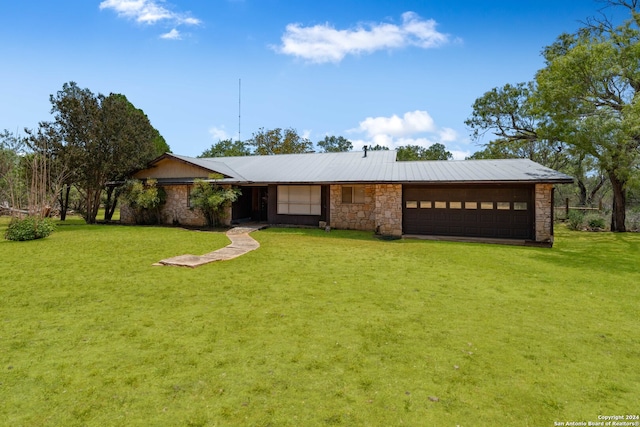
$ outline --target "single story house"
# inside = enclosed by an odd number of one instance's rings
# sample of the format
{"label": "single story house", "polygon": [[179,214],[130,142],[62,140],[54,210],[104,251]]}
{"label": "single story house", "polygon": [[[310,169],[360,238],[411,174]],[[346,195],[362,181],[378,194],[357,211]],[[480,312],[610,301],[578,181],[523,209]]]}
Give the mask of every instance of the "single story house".
{"label": "single story house", "polygon": [[[553,184],[571,183],[571,177],[525,159],[445,161],[396,161],[396,151],[365,151],[354,152],[289,154],[282,155],[208,158],[196,158],[167,153],[153,160],[148,167],[133,174],[133,178],[144,179],[152,178],[167,191],[167,201],[161,212],[163,223],[197,226],[205,223],[204,218],[190,208],[190,190],[196,178],[207,179],[214,173],[224,176],[218,182],[239,187],[243,193],[228,211],[228,223],[250,220],[276,225],[327,226],[338,229],[370,230],[387,236],[434,236],[491,240],[502,239],[550,246],[553,242]],[[133,222],[133,217],[124,205],[121,209],[121,222]]]}

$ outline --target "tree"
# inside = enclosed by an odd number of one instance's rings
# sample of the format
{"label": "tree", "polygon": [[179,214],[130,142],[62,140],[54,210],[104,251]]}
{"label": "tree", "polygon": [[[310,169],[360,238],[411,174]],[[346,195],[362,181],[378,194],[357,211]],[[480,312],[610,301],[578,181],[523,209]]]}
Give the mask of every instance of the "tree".
{"label": "tree", "polygon": [[473,154],[469,159],[493,159],[526,158],[551,168],[560,170],[574,177],[579,188],[579,205],[589,205],[602,188],[602,181],[590,179],[594,176],[601,176],[597,164],[593,162],[591,157],[560,140],[558,135],[551,132],[543,124],[550,119],[547,113],[535,106],[534,101],[537,87],[534,82],[508,85],[490,90],[474,102],[472,115],[465,123],[473,130],[472,139],[479,140],[490,130],[497,138],[484,144],[484,149]]}
{"label": "tree", "polygon": [[217,181],[223,176],[213,174],[209,180],[196,179],[191,193],[191,199],[190,208],[200,211],[206,219],[207,226],[212,227],[220,225],[224,216],[226,208],[228,208],[232,202],[236,201],[241,193],[240,189],[233,187],[220,185]]}
{"label": "tree", "polygon": [[321,148],[323,152],[347,152],[352,150],[353,146],[352,142],[341,136],[325,136],[325,138],[317,143],[317,146]]}
{"label": "tree", "polygon": [[473,130],[472,138],[477,141],[490,131],[498,138],[489,142],[485,147],[488,151],[477,156],[497,155],[501,158],[526,158],[554,169],[560,169],[567,163],[567,157],[563,150],[561,142],[548,135],[541,134],[540,124],[546,117],[542,112],[536,111],[532,103],[532,97],[536,89],[535,83],[530,83],[507,84],[499,88],[494,88],[483,95],[474,102],[472,116],[464,122]]}
{"label": "tree", "polygon": [[[63,84],[63,89],[50,97],[54,119],[53,123],[41,123],[41,127],[53,127],[57,136],[55,150],[73,173],[73,182],[84,198],[84,209],[83,216],[87,223],[94,223],[100,203],[102,193],[108,181],[122,180],[132,171],[139,168],[168,148],[143,112],[132,105],[124,95],[112,93],[108,96],[94,94],[88,89],[82,89],[73,82]],[[108,190],[105,218],[109,220],[116,202],[110,197],[113,190]]]}
{"label": "tree", "polygon": [[27,189],[24,178],[24,172],[21,161],[21,156],[24,152],[25,146],[24,139],[4,129],[0,134],[0,206],[9,209],[19,209],[26,204],[26,200]]}
{"label": "tree", "polygon": [[296,130],[289,128],[284,130],[284,136],[282,129],[278,128],[265,131],[262,127],[258,132],[253,134],[252,138],[246,143],[253,148],[253,153],[257,155],[292,154],[293,153],[304,153],[312,151],[313,147],[313,143],[308,139],[298,135]]}
{"label": "tree", "polygon": [[247,156],[251,154],[250,150],[246,143],[239,141],[233,141],[230,139],[225,140],[220,140],[202,153],[202,154],[197,157],[203,158],[220,157]]}
{"label": "tree", "polygon": [[580,30],[577,34],[560,36],[555,43],[545,49],[543,53],[547,66],[536,74],[536,80],[538,88],[535,99],[538,109],[548,114],[548,119],[544,124],[545,132],[553,134],[577,150],[597,159],[599,167],[607,174],[613,190],[613,210],[611,220],[611,231],[625,232],[627,186],[638,164],[640,144],[640,104],[637,99],[640,88],[640,52],[638,48],[640,41],[640,16],[635,9],[636,2],[611,2],[629,7],[633,18],[616,27],[606,22],[596,23]]}
{"label": "tree", "polygon": [[397,160],[400,161],[433,160],[451,160],[453,156],[446,148],[443,144],[436,143],[427,148],[415,145],[401,146],[397,148]]}

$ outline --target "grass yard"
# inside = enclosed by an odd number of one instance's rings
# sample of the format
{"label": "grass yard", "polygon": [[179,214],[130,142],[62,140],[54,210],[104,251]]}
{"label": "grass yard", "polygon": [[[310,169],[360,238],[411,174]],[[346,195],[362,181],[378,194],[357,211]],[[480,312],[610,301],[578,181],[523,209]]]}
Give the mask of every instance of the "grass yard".
{"label": "grass yard", "polygon": [[[228,244],[224,234],[155,227],[91,226],[72,221],[45,240],[29,242],[0,241],[0,426],[31,426],[553,426],[555,422],[598,421],[598,415],[640,414],[640,234],[575,233],[559,228],[554,249],[423,241],[380,241],[369,233],[271,228],[253,233],[262,248],[231,261],[215,263],[194,269],[151,266],[160,259],[186,253],[203,254]],[[1,219],[0,234],[8,221]]]}

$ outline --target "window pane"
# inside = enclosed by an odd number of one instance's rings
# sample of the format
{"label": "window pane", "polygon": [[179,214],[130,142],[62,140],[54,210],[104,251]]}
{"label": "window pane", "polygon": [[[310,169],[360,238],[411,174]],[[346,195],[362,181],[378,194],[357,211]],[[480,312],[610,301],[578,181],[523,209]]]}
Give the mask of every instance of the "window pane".
{"label": "window pane", "polygon": [[277,191],[277,199],[278,203],[287,203],[289,199],[288,196],[288,186],[278,186]]}
{"label": "window pane", "polygon": [[427,208],[427,209],[432,207],[432,202],[430,201],[420,201],[420,208]]}
{"label": "window pane", "polygon": [[365,187],[363,186],[354,186],[353,188],[354,192],[353,197],[353,203],[364,203],[365,201]]}
{"label": "window pane", "polygon": [[497,209],[500,210],[509,210],[510,208],[510,203],[508,202],[497,202]]}
{"label": "window pane", "polygon": [[462,207],[462,203],[458,201],[456,202],[449,202],[449,208],[452,209],[461,209]]}
{"label": "window pane", "polygon": [[309,204],[311,201],[311,195],[310,186],[289,186],[289,203],[302,204]]}
{"label": "window pane", "polygon": [[342,203],[352,203],[352,187],[350,186],[342,186]]}
{"label": "window pane", "polygon": [[311,214],[311,206],[308,204],[289,204],[289,214],[296,215],[307,215]]}
{"label": "window pane", "polygon": [[417,208],[418,206],[418,202],[416,201],[406,201],[406,208]]}
{"label": "window pane", "polygon": [[481,202],[481,209],[493,209],[493,202]]}
{"label": "window pane", "polygon": [[514,210],[527,210],[527,202],[514,202]]}
{"label": "window pane", "polygon": [[288,210],[289,205],[285,203],[278,203],[277,208],[277,213],[280,214],[285,214],[285,215],[289,213],[289,208]]}
{"label": "window pane", "polygon": [[442,201],[436,201],[435,204],[435,208],[438,209],[445,209],[446,207],[446,202]]}
{"label": "window pane", "polygon": [[465,209],[477,209],[478,207],[478,206],[477,202],[465,202]]}

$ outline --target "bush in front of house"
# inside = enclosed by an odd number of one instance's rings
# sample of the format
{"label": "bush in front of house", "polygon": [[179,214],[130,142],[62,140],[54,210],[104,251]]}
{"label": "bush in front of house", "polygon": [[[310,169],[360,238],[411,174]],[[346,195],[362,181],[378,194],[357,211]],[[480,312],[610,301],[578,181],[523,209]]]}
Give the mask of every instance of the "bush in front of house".
{"label": "bush in front of house", "polygon": [[164,189],[157,186],[157,181],[153,179],[149,179],[145,182],[133,179],[126,182],[123,188],[120,196],[128,205],[132,210],[135,223],[142,225],[150,225],[160,223],[160,209],[166,201],[166,193]]}
{"label": "bush in front of house", "polygon": [[50,218],[42,218],[34,216],[29,216],[21,219],[17,218],[12,219],[5,233],[5,239],[12,241],[26,241],[39,239],[47,237],[55,231],[55,225]]}
{"label": "bush in front of house", "polygon": [[221,179],[221,175],[212,174],[209,180],[196,179],[191,193],[190,205],[190,209],[199,211],[205,218],[208,227],[213,227],[221,225],[225,214],[225,209],[231,205],[241,195],[241,190],[235,187],[224,185],[220,185],[217,181]]}

